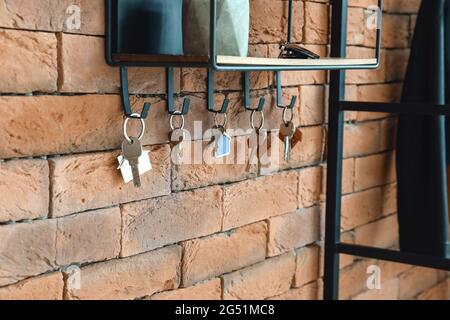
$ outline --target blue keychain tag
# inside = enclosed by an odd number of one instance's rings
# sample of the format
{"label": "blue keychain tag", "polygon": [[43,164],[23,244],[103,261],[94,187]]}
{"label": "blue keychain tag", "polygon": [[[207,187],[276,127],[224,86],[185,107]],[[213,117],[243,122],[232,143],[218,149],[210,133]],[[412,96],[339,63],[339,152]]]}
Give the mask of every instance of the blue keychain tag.
{"label": "blue keychain tag", "polygon": [[231,137],[225,132],[224,131],[217,139],[216,144],[215,157],[218,158],[222,158],[227,156],[231,154]]}

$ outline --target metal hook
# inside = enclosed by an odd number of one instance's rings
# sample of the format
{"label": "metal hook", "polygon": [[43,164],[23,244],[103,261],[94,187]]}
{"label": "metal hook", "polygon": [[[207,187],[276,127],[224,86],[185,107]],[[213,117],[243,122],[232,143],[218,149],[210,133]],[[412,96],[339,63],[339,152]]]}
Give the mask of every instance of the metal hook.
{"label": "metal hook", "polygon": [[140,114],[133,113],[131,106],[129,94],[128,79],[128,71],[127,67],[121,66],[120,69],[121,94],[122,103],[125,115],[128,118],[145,120],[148,116],[151,107],[151,103],[144,103],[142,110]]}
{"label": "metal hook", "polygon": [[281,73],[279,70],[277,73],[276,71],[277,89],[277,107],[283,109],[293,109],[295,106],[298,98],[297,96],[293,96],[289,105],[284,105],[282,101],[282,90],[281,77]]}
{"label": "metal hook", "polygon": [[167,97],[168,111],[170,115],[183,115],[183,116],[187,115],[190,109],[190,99],[188,98],[184,98],[183,103],[183,105],[181,111],[179,111],[175,110],[174,103],[174,84],[173,86],[174,78],[174,73],[173,68],[167,68]]}
{"label": "metal hook", "polygon": [[259,101],[258,106],[257,108],[253,108],[251,107],[250,96],[250,79],[249,72],[245,72],[243,73],[244,91],[244,105],[246,110],[249,111],[255,111],[262,112],[265,106],[266,101],[264,97],[260,97]]}
{"label": "metal hook", "polygon": [[217,114],[225,114],[227,113],[230,101],[228,98],[224,99],[221,109],[217,111],[214,107],[214,72],[212,69],[208,69],[208,111]]}

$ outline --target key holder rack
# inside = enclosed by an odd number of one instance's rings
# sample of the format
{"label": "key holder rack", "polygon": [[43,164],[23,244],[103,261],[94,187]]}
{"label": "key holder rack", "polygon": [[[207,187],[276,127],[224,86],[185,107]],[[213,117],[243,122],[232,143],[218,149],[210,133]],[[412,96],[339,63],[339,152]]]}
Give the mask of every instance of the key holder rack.
{"label": "key holder rack", "polygon": [[[207,110],[215,114],[215,120],[221,114],[226,122],[229,100],[225,99],[220,110],[214,109],[214,71],[235,71],[244,72],[244,96],[246,109],[255,112],[264,108],[264,99],[261,97],[257,110],[250,107],[250,84],[248,71],[273,71],[277,73],[277,107],[284,109],[285,117],[294,107],[298,97],[292,97],[288,106],[282,104],[282,90],[281,71],[330,70],[330,82],[327,171],[324,274],[324,298],[328,300],[339,299],[339,276],[340,270],[339,255],[343,254],[433,268],[450,271],[450,260],[443,257],[436,257],[351,244],[342,243],[340,238],[341,232],[341,213],[344,111],[379,112],[401,114],[442,115],[450,116],[449,106],[440,106],[425,104],[403,104],[366,102],[362,103],[345,101],[345,70],[366,69],[375,69],[379,67],[380,61],[382,27],[381,23],[382,13],[378,14],[378,27],[376,33],[375,57],[364,59],[347,59],[346,54],[348,0],[332,0],[331,41],[331,58],[311,59],[289,59],[221,56],[217,54],[216,32],[217,0],[211,0],[210,21],[210,52],[209,56],[156,55],[128,52],[118,52],[117,45],[123,39],[119,37],[143,37],[139,31],[128,35],[117,31],[124,26],[118,25],[117,12],[117,2],[126,0],[106,0],[106,61],[113,66],[120,66],[121,78],[121,92],[125,115],[131,118],[136,118],[131,112],[128,91],[127,67],[158,67],[173,68],[177,67],[196,68],[200,67],[208,69],[208,106]],[[173,102],[173,71],[168,71],[168,103],[169,113],[188,113],[190,101],[186,98],[181,111],[175,112]],[[288,41],[292,35],[293,0],[289,0]],[[149,103],[144,105],[140,118],[146,118],[150,107]],[[382,8],[382,0],[378,0],[378,8]]]}

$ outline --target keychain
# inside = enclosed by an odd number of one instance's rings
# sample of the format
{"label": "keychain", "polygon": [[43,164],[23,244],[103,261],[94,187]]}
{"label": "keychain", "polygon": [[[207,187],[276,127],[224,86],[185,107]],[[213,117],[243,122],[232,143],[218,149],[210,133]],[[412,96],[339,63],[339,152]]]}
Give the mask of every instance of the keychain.
{"label": "keychain", "polygon": [[[249,170],[251,165],[256,165],[258,161],[258,157],[262,157],[262,152],[268,149],[269,148],[264,148],[265,150],[263,150],[263,147],[268,141],[268,134],[267,130],[263,130],[265,123],[265,117],[263,111],[256,110],[252,110],[250,120],[250,124],[253,131],[251,136],[249,139],[250,158],[249,159],[248,168]],[[260,122],[258,127],[255,122],[255,117],[258,112],[260,115]]]}
{"label": "keychain", "polygon": [[[137,188],[141,187],[141,181],[140,176],[152,170],[152,167],[150,159],[150,151],[143,150],[141,142],[145,132],[145,122],[139,114],[133,114],[125,119],[123,128],[124,138],[122,145],[122,154],[118,158],[119,165],[118,169],[120,169],[123,179],[126,184],[133,181],[135,187]],[[141,126],[141,134],[137,137],[129,137],[127,129],[130,119],[140,120]]]}
{"label": "keychain", "polygon": [[[215,148],[214,152],[215,158],[219,159],[227,156],[231,154],[231,137],[227,134],[226,129],[228,122],[228,115],[225,113],[215,113],[214,118],[214,126],[212,132],[213,135],[210,144],[214,144]],[[219,125],[219,115],[223,115],[223,123]]]}
{"label": "keychain", "polygon": [[[185,125],[185,117],[181,111],[177,111],[170,115],[170,125],[171,131],[169,139],[172,146],[172,155],[176,155],[175,158],[172,156],[172,160],[174,164],[181,164],[182,159],[183,161],[184,153],[183,154],[184,149],[183,142],[186,141],[188,135],[188,131],[184,129]],[[180,116],[180,122],[178,126],[175,126],[175,118]]]}
{"label": "keychain", "polygon": [[[280,127],[279,136],[280,140],[284,143],[284,161],[290,161],[291,157],[291,151],[298,143],[302,141],[302,133],[299,128],[298,129],[294,122],[294,109],[290,109],[286,107],[283,112],[283,122]],[[287,115],[289,109],[291,111],[291,115],[288,119]]]}

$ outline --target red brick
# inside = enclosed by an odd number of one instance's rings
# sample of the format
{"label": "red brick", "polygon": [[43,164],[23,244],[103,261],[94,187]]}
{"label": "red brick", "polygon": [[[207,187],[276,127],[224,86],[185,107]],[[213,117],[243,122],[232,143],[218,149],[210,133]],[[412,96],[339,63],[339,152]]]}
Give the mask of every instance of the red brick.
{"label": "red brick", "polygon": [[299,172],[299,202],[300,208],[306,208],[314,206],[319,203],[322,192],[322,167],[314,167],[312,168],[304,169]]}
{"label": "red brick", "polygon": [[355,229],[355,240],[358,245],[363,245],[382,248],[391,248],[398,245],[398,235],[399,235],[397,218],[396,214],[388,217],[366,225],[359,227]]}
{"label": "red brick", "polygon": [[[25,6],[22,1],[14,1],[2,0],[0,3],[0,27],[34,30],[53,31],[61,31],[88,34],[96,34],[100,35],[104,33],[104,1],[100,0],[60,0],[56,1],[40,0],[27,1]],[[67,11],[68,7],[75,4],[79,6],[81,10],[81,26],[79,30],[71,30],[67,25],[66,20],[71,16]]]}
{"label": "red brick", "polygon": [[319,125],[324,122],[325,92],[325,90],[323,86],[302,86],[300,89],[300,97],[299,95],[300,103],[300,125],[304,126]]}
{"label": "red brick", "polygon": [[2,62],[2,67],[0,71],[0,77],[3,79],[0,84],[0,92],[7,93],[29,93],[37,91],[44,92],[53,92],[57,90],[57,80],[58,76],[57,67],[57,44],[55,35],[46,33],[21,31],[15,30],[3,30],[0,30],[0,44],[2,49],[0,52],[0,59]]}
{"label": "red brick", "polygon": [[395,153],[384,153],[371,156],[359,158],[355,159],[355,192],[373,187],[388,184],[396,181],[396,176]]}
{"label": "red brick", "polygon": [[223,298],[226,300],[260,300],[279,295],[285,292],[290,288],[295,269],[295,260],[293,254],[290,253],[270,259],[245,269],[223,276]]}
{"label": "red brick", "polygon": [[[3,138],[0,142],[0,158],[22,157],[116,149],[120,147],[123,140],[123,113],[119,95],[83,95],[81,96],[33,96],[29,97],[19,96],[8,96],[0,97],[0,134]],[[157,118],[161,121],[150,121],[142,144],[156,144],[168,141],[168,117],[163,102],[154,104],[148,118]],[[142,104],[138,103],[139,109]]]}
{"label": "red brick", "polygon": [[[59,89],[63,92],[99,93],[118,92],[119,86],[119,69],[107,66],[104,54],[104,38],[88,36],[68,34],[63,33],[59,35],[60,57],[60,78]],[[129,76],[130,92],[135,93],[165,93],[166,87],[166,74],[164,69],[160,68],[131,68]],[[177,73],[175,82],[178,89],[180,82],[179,73]]]}
{"label": "red brick", "polygon": [[358,86],[358,100],[362,101],[381,102],[399,102],[401,97],[402,89],[402,84],[396,83],[391,84],[384,84],[364,85]]}
{"label": "red brick", "polygon": [[120,252],[121,222],[120,211],[118,207],[94,211],[83,213],[68,217],[57,219],[56,252],[56,261],[58,265],[68,265],[72,263],[76,263],[80,264],[90,262],[107,260],[118,257]]}
{"label": "red brick", "polygon": [[314,207],[312,208],[272,218],[269,221],[268,252],[268,256],[274,256],[312,243],[319,240],[320,232],[320,211],[319,207]]}
{"label": "red brick", "polygon": [[386,57],[387,61],[386,64],[386,81],[396,81],[403,80],[406,74],[410,52],[410,49],[397,49],[395,50],[388,50],[386,53]]}
{"label": "red brick", "polygon": [[382,196],[380,188],[376,188],[365,191],[344,196],[342,202],[342,228],[345,230],[350,230],[356,227],[361,226],[377,219],[382,216],[381,205],[382,207],[381,196]]}
{"label": "red brick", "polygon": [[185,287],[189,286],[197,282],[240,269],[264,260],[266,256],[267,232],[267,228],[265,223],[258,223],[253,225],[240,228],[229,232],[211,236],[206,238],[192,240],[182,243],[184,251],[182,265],[182,282]]}
{"label": "red brick", "polygon": [[123,223],[122,238],[122,249],[121,256],[129,256],[181,241],[204,236],[220,231],[221,227],[222,215],[221,206],[222,192],[219,187],[210,187],[212,188],[203,189],[175,194],[168,196],[122,205],[122,219]]}
{"label": "red brick", "polygon": [[382,46],[386,48],[406,48],[409,44],[409,17],[405,15],[399,15],[383,14],[383,29]]}
{"label": "red brick", "polygon": [[381,282],[381,289],[368,290],[361,293],[353,297],[352,296],[352,300],[398,300],[399,282],[399,278],[394,278]]}
{"label": "red brick", "polygon": [[297,195],[298,185],[298,173],[289,173],[287,174],[280,174],[275,176],[263,177],[254,180],[250,180],[232,185],[223,187],[224,214],[223,230],[227,230],[293,211],[297,209],[298,205]]}
{"label": "red brick", "polygon": [[49,170],[47,161],[41,160],[21,160],[17,161],[0,162],[0,193],[3,197],[0,197],[0,222],[15,221],[40,218],[48,216],[49,200]]}
{"label": "red brick", "polygon": [[301,288],[291,289],[277,296],[267,299],[270,300],[290,300],[294,301],[305,300],[317,300],[319,295],[319,290],[320,290],[317,283],[313,282],[302,287]]}
{"label": "red brick", "polygon": [[51,159],[52,177],[52,217],[58,217],[78,212],[115,205],[122,203],[146,199],[170,194],[170,150],[168,145],[146,148],[151,151],[152,170],[141,177],[142,188],[136,189],[132,183],[125,184],[117,167],[118,166],[117,157],[121,152],[98,153],[63,157]]}
{"label": "red brick", "polygon": [[340,276],[340,286],[339,299],[347,299],[366,290],[367,288],[366,284],[368,276],[367,272],[367,268],[371,265],[371,261],[360,261],[355,263],[341,271]]}
{"label": "red brick", "polygon": [[[371,5],[375,4],[377,2],[373,0],[349,0],[348,3],[349,7],[367,8]],[[383,9],[387,8],[386,7],[386,2],[390,0],[384,1],[383,2]]]}
{"label": "red brick", "polygon": [[434,286],[438,281],[438,275],[437,270],[419,267],[414,267],[406,272],[400,276],[399,291],[399,299],[403,300],[412,298],[424,291]]}
{"label": "red brick", "polygon": [[0,248],[0,259],[1,263],[0,278],[0,286],[11,284],[33,276],[39,275],[52,270],[56,267],[56,221],[52,220],[45,220],[43,221],[37,221],[30,223],[13,224],[0,226],[0,241],[2,245]]}
{"label": "red brick", "polygon": [[[287,36],[287,3],[280,1],[261,0],[257,1],[250,1],[250,13],[251,17],[250,36],[250,43],[279,43],[281,39],[285,39]],[[294,38],[299,41],[301,37],[303,22],[303,17],[298,16],[303,9],[303,2],[297,2],[294,4],[295,26],[293,33]]]}
{"label": "red brick", "polygon": [[320,246],[313,246],[305,247],[297,250],[296,269],[294,284],[295,287],[300,287],[307,283],[311,282],[318,279],[320,275],[321,264],[320,261]]}
{"label": "red brick", "polygon": [[[191,162],[180,165],[172,164],[172,190],[179,191],[203,187],[211,185],[241,181],[256,176],[257,172],[257,164],[249,165],[249,155],[245,154],[245,159],[241,160],[240,150],[242,143],[245,147],[247,136],[232,138],[232,151],[230,155],[222,159],[218,162],[213,161],[212,163],[203,158],[201,164],[191,164]],[[186,151],[188,157],[198,150],[203,150],[207,143],[201,140],[195,141],[186,141],[181,143],[180,148],[185,148],[192,152]]]}
{"label": "red brick", "polygon": [[386,216],[397,212],[397,184],[395,183],[386,186],[382,188],[382,212],[383,216]]}
{"label": "red brick", "polygon": [[314,2],[305,2],[305,21],[304,42],[311,44],[327,44],[329,35],[329,16],[328,5]]}
{"label": "red brick", "polygon": [[13,285],[1,288],[0,289],[0,300],[63,300],[63,291],[64,283],[62,274],[60,272],[56,272],[37,277],[28,279]]}
{"label": "red brick", "polygon": [[[355,159],[353,158],[343,159],[342,180],[342,193],[345,194],[352,193],[354,190],[354,173]],[[322,175],[322,200],[324,200],[326,196],[327,176],[327,168],[324,164]]]}
{"label": "red brick", "polygon": [[68,288],[68,298],[75,300],[118,300],[133,299],[151,295],[158,292],[177,288],[179,283],[179,267],[181,255],[181,248],[178,246],[172,246],[155,251],[125,259],[113,260],[81,268],[79,275],[81,281],[80,288]]}
{"label": "red brick", "polygon": [[403,13],[417,13],[419,9],[422,0],[387,0],[384,6],[384,7],[388,12]]}
{"label": "red brick", "polygon": [[347,125],[345,126],[344,137],[344,156],[349,157],[368,154],[375,153],[379,152],[381,148],[380,127],[379,122],[374,121],[372,122],[362,123]]}
{"label": "red brick", "polygon": [[379,267],[381,271],[381,275],[382,279],[390,279],[396,277],[410,268],[412,268],[408,265],[388,262],[384,261],[366,260],[361,260],[348,267],[341,271],[341,282],[340,299],[347,299],[363,292],[367,290],[367,280],[369,276],[367,272],[367,267],[374,265]]}
{"label": "red brick", "polygon": [[[358,7],[365,7],[363,8],[358,8],[350,7],[348,11],[348,44],[358,46],[369,47],[373,48],[376,43],[376,32],[367,27],[367,15],[365,14],[365,10],[368,6],[363,4],[359,0]],[[369,3],[374,5],[374,2]]]}
{"label": "red brick", "polygon": [[221,279],[214,279],[191,287],[178,289],[155,294],[147,300],[195,300],[221,300],[222,291],[221,286]]}
{"label": "red brick", "polygon": [[448,286],[447,281],[443,281],[419,294],[416,298],[418,300],[448,300],[448,293],[447,295],[448,290]]}

